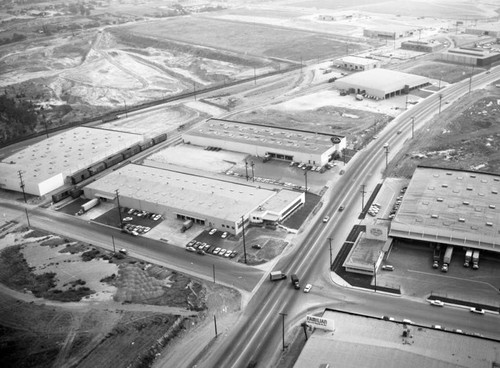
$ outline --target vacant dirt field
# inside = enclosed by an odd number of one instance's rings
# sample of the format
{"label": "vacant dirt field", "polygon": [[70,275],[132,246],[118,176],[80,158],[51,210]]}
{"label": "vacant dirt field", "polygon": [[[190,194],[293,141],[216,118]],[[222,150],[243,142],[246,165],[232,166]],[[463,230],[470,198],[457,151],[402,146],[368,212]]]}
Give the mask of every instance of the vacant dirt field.
{"label": "vacant dirt field", "polygon": [[425,127],[416,132],[415,139],[407,142],[407,149],[399,154],[392,160],[386,173],[390,177],[411,177],[416,166],[421,164],[425,165],[447,167],[468,170],[473,170],[489,172],[500,172],[500,153],[498,149],[500,141],[500,89],[492,87],[485,90],[476,91],[463,97],[452,106],[444,111],[439,117],[428,122]]}
{"label": "vacant dirt field", "polygon": [[19,228],[0,237],[0,364],[7,367],[94,367],[98,366],[129,367],[148,366],[181,331],[203,323],[207,314],[239,311],[241,298],[237,292],[218,285],[204,285],[186,276],[161,267],[137,261],[121,254],[114,255],[82,243],[74,242],[38,231]]}

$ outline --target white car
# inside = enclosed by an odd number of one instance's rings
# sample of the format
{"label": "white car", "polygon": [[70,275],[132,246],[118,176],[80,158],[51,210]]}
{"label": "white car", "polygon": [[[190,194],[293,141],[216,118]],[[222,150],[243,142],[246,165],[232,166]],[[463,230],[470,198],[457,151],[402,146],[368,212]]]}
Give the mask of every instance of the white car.
{"label": "white car", "polygon": [[224,254],[225,254],[227,250],[225,249],[221,249],[218,254],[220,256],[224,256]]}
{"label": "white car", "polygon": [[402,321],[403,323],[413,325],[414,323],[414,322],[408,319],[403,319]]}
{"label": "white car", "polygon": [[212,235],[216,233],[218,231],[216,230],[218,229],[214,228],[209,231],[209,235]]}
{"label": "white car", "polygon": [[394,266],[390,265],[383,265],[382,268],[382,270],[389,271],[394,271]]}
{"label": "white car", "polygon": [[312,287],[312,286],[311,284],[307,284],[304,289],[304,293],[309,293]]}
{"label": "white car", "polygon": [[231,256],[232,252],[231,250],[228,250],[224,255],[225,258],[229,258]]}
{"label": "white car", "polygon": [[329,216],[325,216],[323,219],[324,224],[325,223],[329,221],[330,217]]}
{"label": "white car", "polygon": [[221,236],[221,238],[225,239],[226,237],[227,239],[228,233],[227,232],[223,232]]}
{"label": "white car", "polygon": [[120,249],[119,252],[123,254],[127,254],[128,253],[126,249],[124,248]]}
{"label": "white car", "polygon": [[429,303],[433,306],[444,307],[444,302],[440,300],[430,300]]}
{"label": "white car", "polygon": [[189,252],[196,252],[196,249],[193,247],[188,247],[185,249]]}
{"label": "white car", "polygon": [[483,309],[479,308],[472,307],[471,309],[470,307],[470,312],[478,314],[485,314],[485,311]]}
{"label": "white car", "polygon": [[216,255],[220,253],[219,252],[222,250],[220,249],[222,248],[219,247],[215,248],[215,249],[212,254]]}

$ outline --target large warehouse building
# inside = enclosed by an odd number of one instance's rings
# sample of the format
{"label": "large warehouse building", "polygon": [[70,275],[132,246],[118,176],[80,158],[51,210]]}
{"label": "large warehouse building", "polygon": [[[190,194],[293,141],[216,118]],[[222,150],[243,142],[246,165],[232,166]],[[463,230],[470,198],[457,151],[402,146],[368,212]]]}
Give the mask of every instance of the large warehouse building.
{"label": "large warehouse building", "polygon": [[428,78],[411,74],[385,69],[376,68],[374,69],[353,74],[337,80],[335,84],[338,89],[349,91],[377,99],[385,99],[399,95],[406,94],[413,90],[429,85],[430,83]]}
{"label": "large warehouse building", "polygon": [[307,163],[312,165],[321,166],[326,164],[336,152],[340,154],[346,146],[346,138],[338,135],[272,127],[255,124],[219,119],[209,119],[203,124],[183,134],[183,142],[201,146],[218,147],[230,151],[241,152],[260,157],[266,157],[274,159]]}
{"label": "large warehouse building", "polygon": [[389,234],[392,237],[401,238],[474,248],[500,252],[500,239],[498,235],[500,230],[500,176],[493,174],[427,167],[421,166],[416,169],[396,216],[392,221]]}
{"label": "large warehouse building", "polygon": [[361,71],[373,69],[380,68],[381,64],[379,60],[361,57],[353,56],[348,56],[340,59],[340,67],[350,70]]}
{"label": "large warehouse building", "polygon": [[84,193],[87,198],[115,199],[118,189],[120,205],[150,212],[158,213],[168,217],[176,218],[180,220],[191,219],[198,224],[215,228],[237,235],[242,231],[243,227],[241,221],[243,216],[245,222],[262,223],[273,223],[285,219],[305,202],[305,193],[286,190],[276,191],[258,188],[248,185],[229,182],[146,166],[130,164],[84,187]]}
{"label": "large warehouse building", "polygon": [[481,67],[484,66],[489,66],[495,62],[500,61],[500,53],[495,52],[491,52],[480,48],[457,48],[455,49],[450,49],[445,52],[443,52],[438,55],[440,60],[452,63],[470,65]]}
{"label": "large warehouse building", "polygon": [[66,177],[78,171],[143,141],[142,135],[107,130],[96,128],[78,127],[44,140],[2,160],[0,164],[0,188],[21,192],[21,179],[24,184],[24,191],[29,194],[42,196],[64,185]]}

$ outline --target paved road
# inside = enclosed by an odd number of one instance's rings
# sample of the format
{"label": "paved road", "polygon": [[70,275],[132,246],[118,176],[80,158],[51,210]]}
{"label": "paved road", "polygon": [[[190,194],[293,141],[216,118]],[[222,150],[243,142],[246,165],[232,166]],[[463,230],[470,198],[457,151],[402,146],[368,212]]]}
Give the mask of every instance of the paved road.
{"label": "paved road", "polygon": [[[328,267],[325,263],[325,246],[327,238],[345,234],[345,229],[355,223],[351,217],[347,217],[348,212],[335,212],[341,203],[350,207],[359,205],[359,191],[362,184],[372,184],[379,180],[381,170],[385,164],[383,144],[387,141],[392,148],[392,155],[408,136],[408,130],[414,122],[415,129],[438,112],[440,101],[442,111],[445,107],[444,101],[454,101],[470,90],[500,78],[500,68],[497,67],[488,74],[475,76],[472,81],[466,80],[448,87],[439,94],[433,95],[399,116],[380,134],[378,139],[370,144],[353,159],[349,163],[345,174],[325,199],[325,210],[319,214],[318,219],[327,214],[332,216],[328,227],[320,222],[310,228],[307,240],[293,253],[281,260],[277,267],[287,273],[296,273],[306,280],[315,280],[323,278]],[[307,311],[303,304],[305,298],[290,287],[288,282],[263,283],[247,307],[244,316],[217,350],[200,362],[204,366],[245,367],[252,361],[258,362],[259,367],[271,366],[281,348],[281,329],[282,317],[279,313],[286,313],[286,327],[296,325],[305,315]],[[471,316],[469,312],[445,307],[437,312],[410,299],[390,297],[336,287],[330,292],[333,302],[309,305],[308,309],[313,310],[317,307],[340,307],[345,310],[360,311],[374,315],[391,315],[405,317],[426,325],[438,324],[470,331],[473,326],[475,331],[500,338],[498,326],[500,322],[498,316]],[[396,130],[406,130],[405,134],[396,134]]]}

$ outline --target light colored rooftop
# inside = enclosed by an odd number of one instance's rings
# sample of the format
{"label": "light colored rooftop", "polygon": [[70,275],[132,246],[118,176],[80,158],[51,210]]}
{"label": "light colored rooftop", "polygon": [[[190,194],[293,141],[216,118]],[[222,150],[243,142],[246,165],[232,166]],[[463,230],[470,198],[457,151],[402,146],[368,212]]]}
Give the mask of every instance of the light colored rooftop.
{"label": "light colored rooftop", "polygon": [[342,58],[341,57],[341,61],[348,63],[356,64],[361,65],[368,65],[375,64],[379,62],[378,60],[365,58],[361,57],[353,56],[347,56]]}
{"label": "light colored rooftop", "polygon": [[303,368],[320,367],[320,364],[329,363],[332,368],[357,368],[361,367],[380,368],[453,368],[491,368],[500,354],[500,343],[456,333],[441,331],[430,328],[405,325],[410,329],[409,337],[403,337],[404,324],[373,318],[326,310],[322,317],[334,320],[335,328],[334,332],[320,330],[316,329],[308,340],[293,368]]}
{"label": "light colored rooftop", "polygon": [[66,176],[91,165],[144,140],[141,135],[105,130],[96,128],[78,127],[68,131],[58,134],[26,148],[2,160],[0,164],[0,172],[4,175],[18,175],[18,170],[22,170],[24,180],[40,182],[61,173]]}
{"label": "light colored rooftop", "polygon": [[485,58],[499,53],[495,53],[488,50],[478,48],[476,49],[455,48],[447,50],[447,53],[454,54],[466,55],[475,56],[481,58]]}
{"label": "light colored rooftop", "polygon": [[403,89],[408,84],[410,87],[422,85],[428,82],[428,78],[420,76],[387,69],[376,68],[371,70],[354,73],[343,78],[338,79],[339,82],[348,83],[354,86],[360,86],[367,88],[377,89],[381,91],[385,91],[387,93]]}
{"label": "light colored rooftop", "polygon": [[92,183],[86,187],[112,197],[118,188],[121,197],[128,197],[170,207],[231,221],[237,221],[242,216],[258,208],[258,206],[276,194],[274,191],[256,188],[252,186],[238,184],[146,166],[130,164]]}
{"label": "light colored rooftop", "polygon": [[209,120],[184,134],[184,136],[194,135],[197,136],[205,136],[222,140],[229,140],[237,142],[248,143],[261,146],[274,147],[295,151],[314,153],[321,153],[326,151],[334,145],[332,138],[346,139],[343,136],[286,129],[226,120],[210,119]]}
{"label": "light colored rooftop", "polygon": [[276,195],[270,198],[264,203],[260,206],[265,210],[273,212],[280,212],[291,203],[297,200],[303,194],[298,192],[287,190],[280,190]]}
{"label": "light colored rooftop", "polygon": [[500,240],[498,236],[500,229],[500,176],[494,174],[424,167],[417,167],[396,216],[392,221],[390,235],[404,237],[415,238],[465,246],[472,246],[500,251]]}
{"label": "light colored rooftop", "polygon": [[347,257],[343,265],[345,267],[349,267],[368,270],[368,271],[372,271],[374,267],[374,263],[378,261],[381,253],[384,247],[386,241],[384,240],[369,239],[364,236],[364,233],[361,233],[359,240],[353,247]]}

